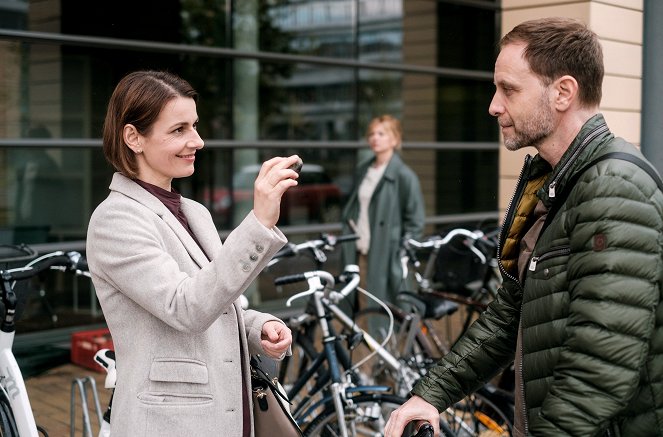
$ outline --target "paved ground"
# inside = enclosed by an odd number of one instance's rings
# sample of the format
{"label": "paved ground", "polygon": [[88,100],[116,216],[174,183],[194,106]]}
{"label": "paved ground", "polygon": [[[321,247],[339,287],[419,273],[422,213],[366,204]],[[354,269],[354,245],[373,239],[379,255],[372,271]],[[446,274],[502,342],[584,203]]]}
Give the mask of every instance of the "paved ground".
{"label": "paved ground", "polygon": [[[37,424],[47,431],[49,437],[69,437],[73,435],[77,437],[85,437],[83,430],[83,417],[80,392],[76,384],[74,409],[75,413],[75,433],[71,435],[72,383],[75,379],[90,376],[95,380],[102,413],[106,408],[111,393],[103,387],[105,375],[73,364],[66,364],[52,369],[38,376],[29,378],[26,384]],[[97,436],[99,429],[99,425],[94,407],[94,403],[91,385],[86,383],[90,420],[93,436]]]}

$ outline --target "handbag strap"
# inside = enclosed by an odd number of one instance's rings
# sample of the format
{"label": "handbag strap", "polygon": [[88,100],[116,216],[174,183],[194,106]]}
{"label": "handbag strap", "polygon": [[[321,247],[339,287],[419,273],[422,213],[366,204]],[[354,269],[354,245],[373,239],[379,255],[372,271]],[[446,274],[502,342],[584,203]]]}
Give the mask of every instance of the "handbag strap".
{"label": "handbag strap", "polygon": [[266,385],[271,389],[271,391],[277,395],[289,404],[292,405],[292,403],[284,393],[282,393],[277,384],[272,380],[275,379],[278,383],[278,379],[276,377],[272,378],[263,368],[260,367],[259,357],[257,360],[253,355],[250,359],[251,377],[255,380],[257,380]]}

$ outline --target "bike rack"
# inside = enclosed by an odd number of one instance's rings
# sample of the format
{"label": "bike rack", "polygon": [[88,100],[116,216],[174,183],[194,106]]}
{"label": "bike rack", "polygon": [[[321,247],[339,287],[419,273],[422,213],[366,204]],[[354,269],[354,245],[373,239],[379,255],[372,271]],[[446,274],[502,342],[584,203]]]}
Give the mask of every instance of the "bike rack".
{"label": "bike rack", "polygon": [[81,399],[81,403],[83,426],[83,437],[94,437],[92,430],[89,414],[87,391],[87,385],[91,389],[99,427],[101,427],[102,421],[102,414],[95,381],[93,377],[89,376],[81,378],[77,378],[72,381],[71,392],[71,400],[70,409],[71,413],[70,418],[70,436],[75,437],[75,421],[76,393],[78,392]]}

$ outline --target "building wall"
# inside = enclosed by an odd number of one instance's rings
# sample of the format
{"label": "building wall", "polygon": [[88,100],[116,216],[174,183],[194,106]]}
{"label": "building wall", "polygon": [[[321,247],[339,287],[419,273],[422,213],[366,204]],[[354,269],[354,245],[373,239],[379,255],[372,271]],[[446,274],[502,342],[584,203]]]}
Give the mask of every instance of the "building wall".
{"label": "building wall", "polygon": [[[564,16],[583,20],[599,37],[604,50],[605,76],[603,86],[603,97],[600,109],[604,115],[611,130],[616,134],[637,145],[640,143],[643,27],[643,0],[611,0],[570,2],[563,0],[503,0],[502,23],[501,27],[503,36],[521,21],[549,16]],[[501,147],[500,160],[499,206],[501,215],[503,215],[511,198],[525,155],[537,153],[531,147],[512,153]]]}
{"label": "building wall", "polygon": [[[435,3],[429,1],[415,0],[403,1],[403,60],[405,64],[421,65],[431,67],[437,67],[437,16]],[[411,75],[404,75],[402,87],[402,95],[403,105],[402,124],[404,140],[409,141],[425,141],[436,136],[436,116],[437,98],[436,93],[430,91],[436,89],[437,78],[433,76]],[[437,178],[435,150],[418,149],[404,151],[403,156],[404,161],[416,170],[422,187],[433,187]],[[426,211],[437,211],[436,198],[434,191],[423,189]]]}

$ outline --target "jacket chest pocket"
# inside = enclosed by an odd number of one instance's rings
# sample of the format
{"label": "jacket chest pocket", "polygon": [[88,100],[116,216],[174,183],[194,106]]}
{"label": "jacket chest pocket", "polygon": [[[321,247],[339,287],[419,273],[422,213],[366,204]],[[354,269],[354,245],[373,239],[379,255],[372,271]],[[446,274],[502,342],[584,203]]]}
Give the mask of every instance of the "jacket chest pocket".
{"label": "jacket chest pocket", "polygon": [[569,244],[550,248],[539,254],[534,254],[530,259],[527,270],[527,276],[541,277],[545,279],[554,274],[554,267],[567,265],[566,264],[571,251]]}

